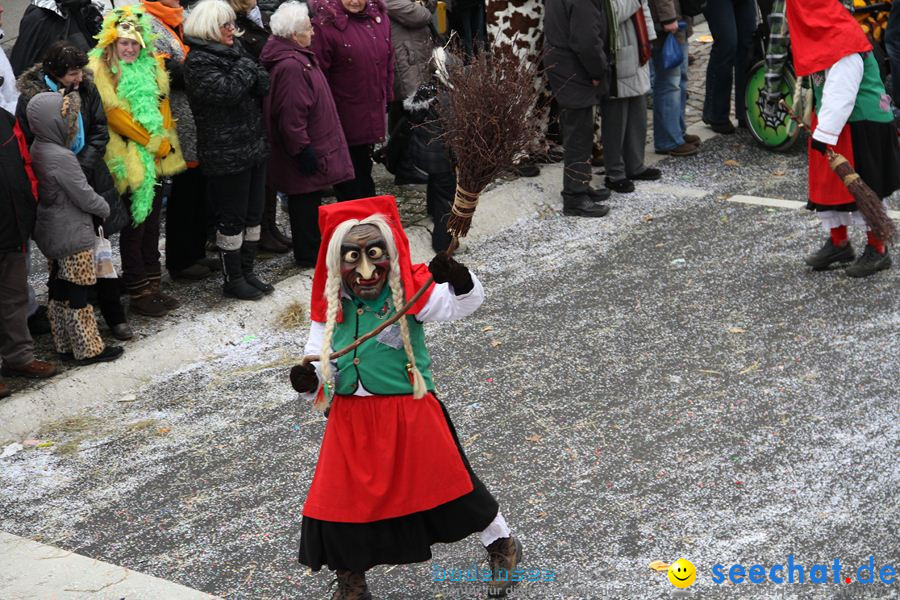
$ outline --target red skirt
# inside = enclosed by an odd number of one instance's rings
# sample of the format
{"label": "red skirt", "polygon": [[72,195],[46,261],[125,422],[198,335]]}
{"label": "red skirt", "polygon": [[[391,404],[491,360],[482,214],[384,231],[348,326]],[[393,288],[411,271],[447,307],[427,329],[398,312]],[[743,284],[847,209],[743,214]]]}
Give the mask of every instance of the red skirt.
{"label": "red skirt", "polygon": [[409,396],[335,396],[332,403],[313,480],[303,510],[303,516],[324,521],[352,523],[367,523],[406,515],[430,509],[458,498],[472,491],[473,485],[438,401],[430,392],[419,401]]}
{"label": "red skirt", "polygon": [[[810,204],[814,204],[822,210],[843,205],[853,205],[844,209],[855,210],[855,199],[829,165],[828,159],[822,154],[811,149],[812,136],[807,142],[810,146],[808,152],[809,160],[808,193]],[[834,150],[846,158],[851,166],[855,166],[853,143],[849,122],[841,132]],[[811,130],[815,131],[817,124],[817,117],[814,111],[811,118]]]}

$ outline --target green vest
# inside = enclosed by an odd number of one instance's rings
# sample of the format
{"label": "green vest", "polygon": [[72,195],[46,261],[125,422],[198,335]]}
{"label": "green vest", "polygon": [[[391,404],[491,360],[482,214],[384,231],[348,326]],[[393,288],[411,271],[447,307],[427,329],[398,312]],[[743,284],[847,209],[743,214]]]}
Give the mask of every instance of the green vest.
{"label": "green vest", "polygon": [[[879,67],[872,53],[868,52],[863,56],[864,72],[853,110],[849,118],[849,122],[866,121],[888,123],[893,122],[893,115],[889,103],[884,107],[882,103],[886,93],[880,74]],[[824,78],[813,76],[812,80],[816,106],[821,107],[822,96],[824,85]]]}
{"label": "green vest", "polygon": [[[360,382],[365,390],[375,395],[405,395],[413,392],[407,369],[408,360],[403,346],[399,321],[362,344],[353,351],[337,359],[338,372],[335,393],[342,395],[354,395]],[[336,324],[331,348],[341,349],[375,328],[395,313],[387,284],[380,297],[372,302],[353,297],[342,299],[343,322]],[[410,339],[417,366],[424,379],[427,389],[433,391],[434,387],[430,368],[431,359],[425,345],[423,325],[407,314]]]}

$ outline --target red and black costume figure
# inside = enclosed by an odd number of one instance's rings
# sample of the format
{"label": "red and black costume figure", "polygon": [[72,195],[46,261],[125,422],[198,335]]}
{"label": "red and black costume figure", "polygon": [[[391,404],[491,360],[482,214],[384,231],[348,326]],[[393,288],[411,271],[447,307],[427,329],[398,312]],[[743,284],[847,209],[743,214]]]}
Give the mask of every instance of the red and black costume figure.
{"label": "red and black costume figure", "polygon": [[[847,235],[847,225],[864,223],[853,196],[830,167],[826,155],[827,146],[844,156],[866,184],[882,199],[900,188],[900,148],[890,105],[870,43],[858,23],[837,0],[788,0],[786,15],[796,75],[811,77],[815,100],[809,156],[809,199],[807,208],[816,212],[830,235],[822,248],[805,259],[816,270],[828,268],[832,263],[853,261],[854,254]],[[870,230],[865,251],[847,271],[850,276],[863,277],[889,267],[891,263],[884,240],[879,240]]]}
{"label": "red and black costume figure", "polygon": [[[496,501],[471,469],[445,406],[435,397],[430,368],[431,360],[424,342],[423,322],[456,320],[473,313],[484,300],[483,287],[474,275],[444,253],[428,264],[411,264],[409,247],[393,197],[381,196],[320,207],[319,222],[322,237],[311,298],[311,328],[305,354],[323,355],[320,363],[295,367],[291,374],[292,385],[322,408],[330,408],[316,471],[304,505],[299,560],[316,571],[324,565],[337,572],[340,587],[334,599],[369,598],[363,573],[375,565],[419,562],[431,559],[431,544],[455,542],[477,532],[492,556],[492,567],[512,568],[521,557],[521,545],[512,537]],[[392,316],[428,279],[430,269],[436,280],[403,318],[345,356],[326,361],[325,357],[370,331]],[[506,562],[497,562],[493,555],[502,555]]]}

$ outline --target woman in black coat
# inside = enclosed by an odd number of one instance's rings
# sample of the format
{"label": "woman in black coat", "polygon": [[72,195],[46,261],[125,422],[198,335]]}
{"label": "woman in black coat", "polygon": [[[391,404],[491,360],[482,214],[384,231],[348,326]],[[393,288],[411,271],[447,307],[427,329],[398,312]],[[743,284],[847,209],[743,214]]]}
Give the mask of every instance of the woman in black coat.
{"label": "woman in black coat", "polygon": [[[50,46],[42,62],[26,70],[16,81],[20,94],[16,109],[16,115],[29,146],[34,138],[28,126],[26,108],[30,100],[39,93],[75,87],[81,99],[81,116],[84,129],[83,142],[75,153],[80,165],[91,187],[106,200],[111,210],[122,206],[111,175],[103,158],[109,138],[106,116],[99,93],[93,82],[89,71],[83,70],[88,61],[86,55],[74,45],[64,41],[58,41]],[[120,301],[119,280],[100,278],[94,288],[97,294],[97,303],[105,320],[116,338],[126,341],[134,335],[127,322],[124,309]],[[111,215],[104,226],[104,234],[107,238],[129,224],[123,210],[119,215]]]}
{"label": "woman in black coat", "polygon": [[193,8],[184,25],[185,41],[191,49],[184,64],[186,89],[197,128],[198,156],[201,167],[209,179],[209,189],[216,212],[217,231],[216,241],[221,253],[225,282],[223,290],[226,296],[247,300],[256,300],[274,291],[274,287],[259,280],[253,272],[261,231],[268,151],[261,115],[261,100],[270,88],[268,74],[243,49],[236,37],[235,13],[229,5],[219,0],[202,0]]}
{"label": "woman in black coat", "polygon": [[[261,13],[258,8],[257,0],[226,0],[236,13],[235,23],[240,32],[240,42],[244,49],[256,62],[260,64],[260,55],[271,34],[267,21],[263,27]],[[267,184],[264,205],[260,243],[260,249],[266,252],[283,253],[289,252],[292,247],[292,239],[281,233],[277,225],[277,192],[282,190],[277,190]]]}

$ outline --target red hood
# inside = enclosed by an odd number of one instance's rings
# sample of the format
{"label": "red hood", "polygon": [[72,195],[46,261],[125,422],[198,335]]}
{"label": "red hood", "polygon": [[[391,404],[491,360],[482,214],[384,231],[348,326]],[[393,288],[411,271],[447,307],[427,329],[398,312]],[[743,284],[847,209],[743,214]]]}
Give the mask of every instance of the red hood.
{"label": "red hood", "polygon": [[787,0],[786,14],[795,71],[798,76],[806,76],[830,68],[843,57],[854,54],[871,51],[872,47],[858,23],[838,0]]}

